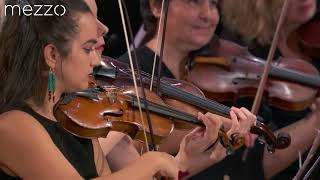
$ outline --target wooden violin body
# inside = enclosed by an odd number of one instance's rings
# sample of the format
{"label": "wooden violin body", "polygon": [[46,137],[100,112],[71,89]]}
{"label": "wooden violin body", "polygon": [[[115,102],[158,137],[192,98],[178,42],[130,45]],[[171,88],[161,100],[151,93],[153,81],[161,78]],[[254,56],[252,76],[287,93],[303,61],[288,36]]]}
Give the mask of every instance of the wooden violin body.
{"label": "wooden violin body", "polygon": [[317,11],[315,16],[308,22],[302,25],[295,31],[291,33],[289,37],[287,42],[289,47],[296,52],[300,53],[303,57],[305,57],[310,60],[316,58],[320,58],[320,35],[319,37],[320,31],[320,15],[319,11]]}
{"label": "wooden violin body", "polygon": [[[209,99],[213,99],[220,102],[233,101],[240,97],[254,97],[262,74],[265,62],[262,60],[251,55],[244,49],[235,56],[230,56],[227,58],[222,57],[218,58],[211,56],[197,56],[194,58],[194,62],[188,73],[187,79],[201,89]],[[309,63],[303,60],[288,58],[280,58],[273,62],[265,90],[265,94],[269,104],[275,107],[287,110],[296,111],[305,109],[310,106],[317,94],[317,90],[320,86],[320,82],[319,73],[316,68]]]}
{"label": "wooden violin body", "polygon": [[[138,110],[131,102],[134,100],[130,98],[129,94],[133,94],[133,90],[129,89],[120,91],[119,88],[112,87],[114,88],[106,88],[103,92],[93,89],[81,92],[77,92],[76,95],[70,95],[63,98],[55,108],[55,116],[59,121],[67,130],[76,135],[85,138],[89,138],[106,137],[110,130],[115,131],[122,132],[130,136],[131,138],[144,141],[143,129],[142,125],[147,123],[146,113],[143,113],[143,123]],[[162,138],[168,136],[172,131],[174,127],[173,122],[167,120],[168,118],[164,116],[153,113],[150,115],[155,128],[153,129],[155,136],[155,143],[159,144]],[[148,98],[164,105],[159,98],[151,93],[148,93]],[[145,132],[149,133],[148,125]]]}
{"label": "wooden violin body", "polygon": [[[188,81],[192,82],[200,88],[206,95],[209,99],[213,99],[222,102],[233,101],[241,97],[254,97],[256,93],[264,66],[264,62],[258,59],[238,56],[239,57],[224,58],[224,65],[214,63],[214,57],[210,64],[200,63],[195,64],[188,77]],[[286,110],[297,111],[305,109],[310,106],[317,94],[317,89],[284,80],[287,71],[289,76],[294,81],[295,76],[289,73],[293,71],[301,73],[308,77],[312,76],[316,77],[319,75],[316,69],[305,61],[281,58],[273,63],[273,69],[271,70],[265,91],[268,102],[271,106],[277,107]],[[289,71],[282,70],[284,69],[289,69]],[[308,80],[306,77],[304,81]]]}

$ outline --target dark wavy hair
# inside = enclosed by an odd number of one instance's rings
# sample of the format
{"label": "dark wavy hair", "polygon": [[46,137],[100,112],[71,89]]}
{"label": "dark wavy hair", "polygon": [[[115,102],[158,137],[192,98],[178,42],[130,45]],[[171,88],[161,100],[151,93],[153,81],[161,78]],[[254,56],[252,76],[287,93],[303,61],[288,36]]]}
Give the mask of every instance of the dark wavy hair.
{"label": "dark wavy hair", "polygon": [[[49,69],[44,59],[43,48],[49,44],[53,44],[57,49],[61,57],[67,57],[70,51],[72,40],[79,31],[78,23],[79,15],[86,13],[91,13],[90,9],[83,0],[9,0],[5,5],[18,5],[22,8],[23,6],[28,5],[35,7],[34,5],[40,5],[49,4],[55,6],[60,5],[65,7],[66,13],[62,16],[31,16],[19,15],[18,8],[14,8],[13,11],[7,13],[0,31],[0,107],[0,112],[5,108],[15,103],[21,103],[31,98],[38,106],[42,104],[46,95],[48,71]],[[44,13],[49,9],[42,7],[38,13]],[[53,7],[49,12],[54,14]],[[38,9],[34,8],[33,13]]]}

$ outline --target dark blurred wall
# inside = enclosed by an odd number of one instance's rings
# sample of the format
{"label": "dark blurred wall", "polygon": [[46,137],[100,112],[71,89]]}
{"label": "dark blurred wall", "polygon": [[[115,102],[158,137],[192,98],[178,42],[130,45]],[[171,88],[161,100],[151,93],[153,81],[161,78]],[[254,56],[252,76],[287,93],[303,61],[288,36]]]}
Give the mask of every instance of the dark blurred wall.
{"label": "dark blurred wall", "polygon": [[[110,56],[115,58],[121,55],[127,51],[126,48],[124,34],[122,24],[118,2],[118,0],[96,0],[98,8],[98,17],[101,22],[108,26],[109,32],[105,39],[106,41],[106,45],[105,49],[103,53],[105,55]],[[139,4],[139,0],[124,0],[125,3],[128,9],[131,25],[133,29],[133,33],[136,34],[139,29],[141,24],[141,20]]]}

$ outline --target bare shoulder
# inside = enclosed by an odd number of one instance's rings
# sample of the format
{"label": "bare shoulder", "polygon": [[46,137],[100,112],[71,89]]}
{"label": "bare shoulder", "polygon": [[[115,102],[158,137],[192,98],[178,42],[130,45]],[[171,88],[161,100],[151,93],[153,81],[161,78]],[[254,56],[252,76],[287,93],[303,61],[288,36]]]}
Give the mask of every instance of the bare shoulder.
{"label": "bare shoulder", "polygon": [[[34,178],[39,179],[59,179],[69,177],[71,179],[75,179],[72,177],[79,177],[78,173],[74,169],[54,144],[44,127],[35,119],[30,115],[24,112],[13,110],[0,115],[0,164],[3,164],[11,172],[24,179],[30,179]],[[53,167],[56,172],[51,172]]]}
{"label": "bare shoulder", "polygon": [[48,133],[46,131],[39,122],[30,115],[24,112],[16,110],[12,111],[10,111],[0,115],[0,144],[7,141],[12,143],[10,144],[14,144],[14,142],[18,142],[19,147],[20,146],[29,144],[34,142],[29,142],[26,144],[25,142],[29,140],[38,140],[42,138],[49,137]]}
{"label": "bare shoulder", "polygon": [[[27,126],[29,127],[34,126],[32,127],[37,127],[37,126],[41,127],[41,125],[30,115],[24,112],[17,110],[12,110],[14,111],[9,111],[2,114],[0,114],[0,133],[3,132],[7,132],[12,129],[16,129],[22,126],[28,125]],[[25,128],[24,128],[20,130],[29,130]]]}

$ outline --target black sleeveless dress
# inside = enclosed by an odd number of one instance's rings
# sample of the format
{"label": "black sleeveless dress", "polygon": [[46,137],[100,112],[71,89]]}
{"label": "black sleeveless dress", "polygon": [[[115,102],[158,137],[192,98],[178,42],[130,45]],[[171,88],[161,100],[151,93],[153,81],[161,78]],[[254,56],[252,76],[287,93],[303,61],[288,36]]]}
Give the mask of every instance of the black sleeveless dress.
{"label": "black sleeveless dress", "polygon": [[[22,105],[18,105],[14,107],[8,109],[5,111],[15,110],[19,110],[27,113],[36,119],[46,130],[54,143],[58,148],[64,156],[84,179],[89,179],[94,178],[98,176],[94,160],[94,155],[92,141],[88,139],[79,138],[71,134],[66,131],[56,122],[50,120],[44,117],[37,113],[31,108],[28,105],[24,104]],[[13,177],[8,175],[0,170],[0,180],[5,180],[22,179],[18,177]],[[50,154],[47,155],[50,156]],[[32,165],[32,163],[29,164]]]}

